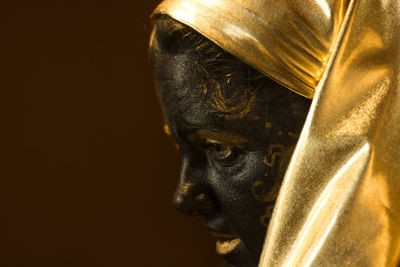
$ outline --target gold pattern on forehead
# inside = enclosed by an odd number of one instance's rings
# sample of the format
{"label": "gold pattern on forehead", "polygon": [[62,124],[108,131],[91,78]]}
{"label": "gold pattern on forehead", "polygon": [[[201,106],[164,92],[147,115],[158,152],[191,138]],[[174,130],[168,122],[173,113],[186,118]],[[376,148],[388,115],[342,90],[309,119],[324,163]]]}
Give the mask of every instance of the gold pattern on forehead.
{"label": "gold pattern on forehead", "polygon": [[[209,87],[212,84],[215,89],[211,93],[211,101],[209,101],[210,106],[214,109],[210,112],[214,112],[217,113],[217,116],[224,118],[228,120],[243,118],[245,116],[252,110],[255,105],[256,101],[256,91],[251,91],[247,89],[240,88],[234,92],[234,94],[230,97],[224,97],[222,92],[221,87],[219,82],[215,80],[211,80],[211,81],[207,83],[203,89],[203,93],[207,95],[211,91]],[[241,95],[239,95],[239,91],[243,91]]]}

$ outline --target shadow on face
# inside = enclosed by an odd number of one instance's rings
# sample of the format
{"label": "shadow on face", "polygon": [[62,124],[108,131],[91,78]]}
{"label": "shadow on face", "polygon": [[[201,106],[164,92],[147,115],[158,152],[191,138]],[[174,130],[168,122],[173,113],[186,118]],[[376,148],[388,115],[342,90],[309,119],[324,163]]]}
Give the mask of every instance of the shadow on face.
{"label": "shadow on face", "polygon": [[266,230],[283,177],[309,108],[310,101],[289,91],[266,77],[218,47],[189,28],[182,25],[169,18],[162,17],[157,23],[153,35],[151,52],[155,63],[157,88],[166,121],[165,132],[173,137],[183,156],[183,160],[179,183],[174,199],[174,205],[181,212],[189,216],[204,216],[207,230],[216,238],[216,251],[221,255],[233,266],[257,266],[262,248]]}

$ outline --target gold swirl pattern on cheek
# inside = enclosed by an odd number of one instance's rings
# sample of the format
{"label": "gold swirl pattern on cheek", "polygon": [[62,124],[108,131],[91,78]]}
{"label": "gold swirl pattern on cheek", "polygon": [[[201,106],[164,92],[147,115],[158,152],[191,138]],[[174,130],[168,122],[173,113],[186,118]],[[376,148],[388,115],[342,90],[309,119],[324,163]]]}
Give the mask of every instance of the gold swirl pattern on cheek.
{"label": "gold swirl pattern on cheek", "polygon": [[[281,156],[281,152],[283,151],[284,147],[283,145],[279,144],[274,144],[269,147],[268,155],[270,155],[270,159],[269,161],[267,156],[265,156],[263,161],[265,165],[269,167],[273,167],[275,164],[277,157]],[[277,150],[279,151],[276,151]],[[276,152],[273,152],[274,151]]]}
{"label": "gold swirl pattern on cheek", "polygon": [[280,185],[276,183],[274,185],[272,188],[268,188],[270,187],[262,180],[258,180],[253,183],[251,188],[252,194],[258,201],[263,202],[271,202],[275,200],[277,196],[279,189]]}
{"label": "gold swirl pattern on cheek", "polygon": [[[282,177],[281,178],[279,174],[277,178],[273,184],[272,188],[266,183],[262,180],[258,180],[253,183],[251,188],[252,194],[257,201],[266,202],[274,202],[278,195],[280,189]],[[278,157],[280,157],[283,150],[284,146],[280,144],[274,144],[269,147],[268,151],[267,156],[264,157],[263,162],[267,167],[273,168],[277,162]],[[265,213],[259,218],[259,221],[262,226],[267,227],[270,218],[275,204],[272,204],[267,206]],[[268,171],[266,171],[264,176],[268,177]]]}
{"label": "gold swirl pattern on cheek", "polygon": [[[279,180],[275,182],[272,188],[269,188],[266,183],[262,180],[258,180],[253,183],[251,190],[254,197],[258,200],[262,202],[271,202],[275,200],[279,190],[280,186]],[[281,152],[284,148],[284,146],[279,144],[274,144],[269,147],[268,154],[264,157],[263,162],[266,166],[270,167],[274,167],[278,157],[281,155]],[[268,172],[265,172],[264,176],[268,177]]]}
{"label": "gold swirl pattern on cheek", "polygon": [[213,112],[217,113],[217,116],[229,120],[242,118],[248,114],[254,107],[256,102],[256,90],[252,91],[246,89],[240,88],[235,91],[233,95],[229,97],[225,97],[222,92],[221,87],[219,82],[215,80],[212,80],[206,84],[203,89],[203,94],[211,94],[211,99],[209,102]]}
{"label": "gold swirl pattern on cheek", "polygon": [[262,226],[267,227],[274,208],[274,205],[271,205],[267,206],[267,207],[264,215],[260,217],[259,221]]}

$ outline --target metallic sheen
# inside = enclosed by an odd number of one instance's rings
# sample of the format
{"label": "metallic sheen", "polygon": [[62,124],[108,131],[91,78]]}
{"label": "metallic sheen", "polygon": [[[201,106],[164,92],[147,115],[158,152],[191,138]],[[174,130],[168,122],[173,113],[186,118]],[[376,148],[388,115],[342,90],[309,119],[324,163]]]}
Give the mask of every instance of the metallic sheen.
{"label": "metallic sheen", "polygon": [[246,0],[166,0],[154,11],[153,16],[160,14],[167,14],[181,22],[188,25],[202,34],[230,53],[247,63],[274,80],[299,94],[312,99],[314,89],[320,79],[330,54],[333,42],[339,30],[343,20],[348,0],[315,0],[311,1],[297,0],[284,1]]}
{"label": "metallic sheen", "polygon": [[400,0],[172,0],[167,0],[160,5],[153,15],[167,14],[192,27],[226,50],[295,92],[309,98],[314,96],[311,109],[282,185],[269,228],[259,266],[263,267],[348,266],[372,267],[397,266],[400,260],[400,163],[400,91]]}

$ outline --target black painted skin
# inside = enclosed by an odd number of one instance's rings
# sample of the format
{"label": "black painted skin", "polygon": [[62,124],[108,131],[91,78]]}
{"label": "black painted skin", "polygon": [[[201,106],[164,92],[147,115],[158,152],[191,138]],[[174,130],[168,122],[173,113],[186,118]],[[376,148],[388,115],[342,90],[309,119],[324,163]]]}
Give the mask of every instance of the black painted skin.
{"label": "black painted skin", "polygon": [[[261,180],[265,182],[264,192],[269,190],[278,183],[280,185],[297,140],[291,133],[298,135],[301,131],[311,102],[267,78],[234,57],[221,50],[223,55],[217,58],[221,63],[209,66],[203,63],[202,54],[195,51],[186,51],[177,48],[173,53],[165,51],[155,58],[156,86],[164,113],[166,123],[182,154],[183,161],[179,184],[174,199],[174,206],[182,213],[189,216],[204,216],[206,227],[209,231],[232,235],[240,240],[239,246],[231,252],[223,256],[231,267],[256,267],[262,250],[266,229],[260,222],[260,218],[264,215],[268,206],[273,205],[275,201],[267,202],[258,200],[252,192],[252,187],[255,182]],[[226,119],[212,107],[212,97],[216,87],[211,85],[206,94],[203,88],[212,81],[220,84],[224,97],[228,98],[236,92],[246,88],[256,92],[256,102],[253,108],[242,118]],[[269,148],[276,143],[283,146],[272,168],[264,164],[264,158],[270,159]]]}

